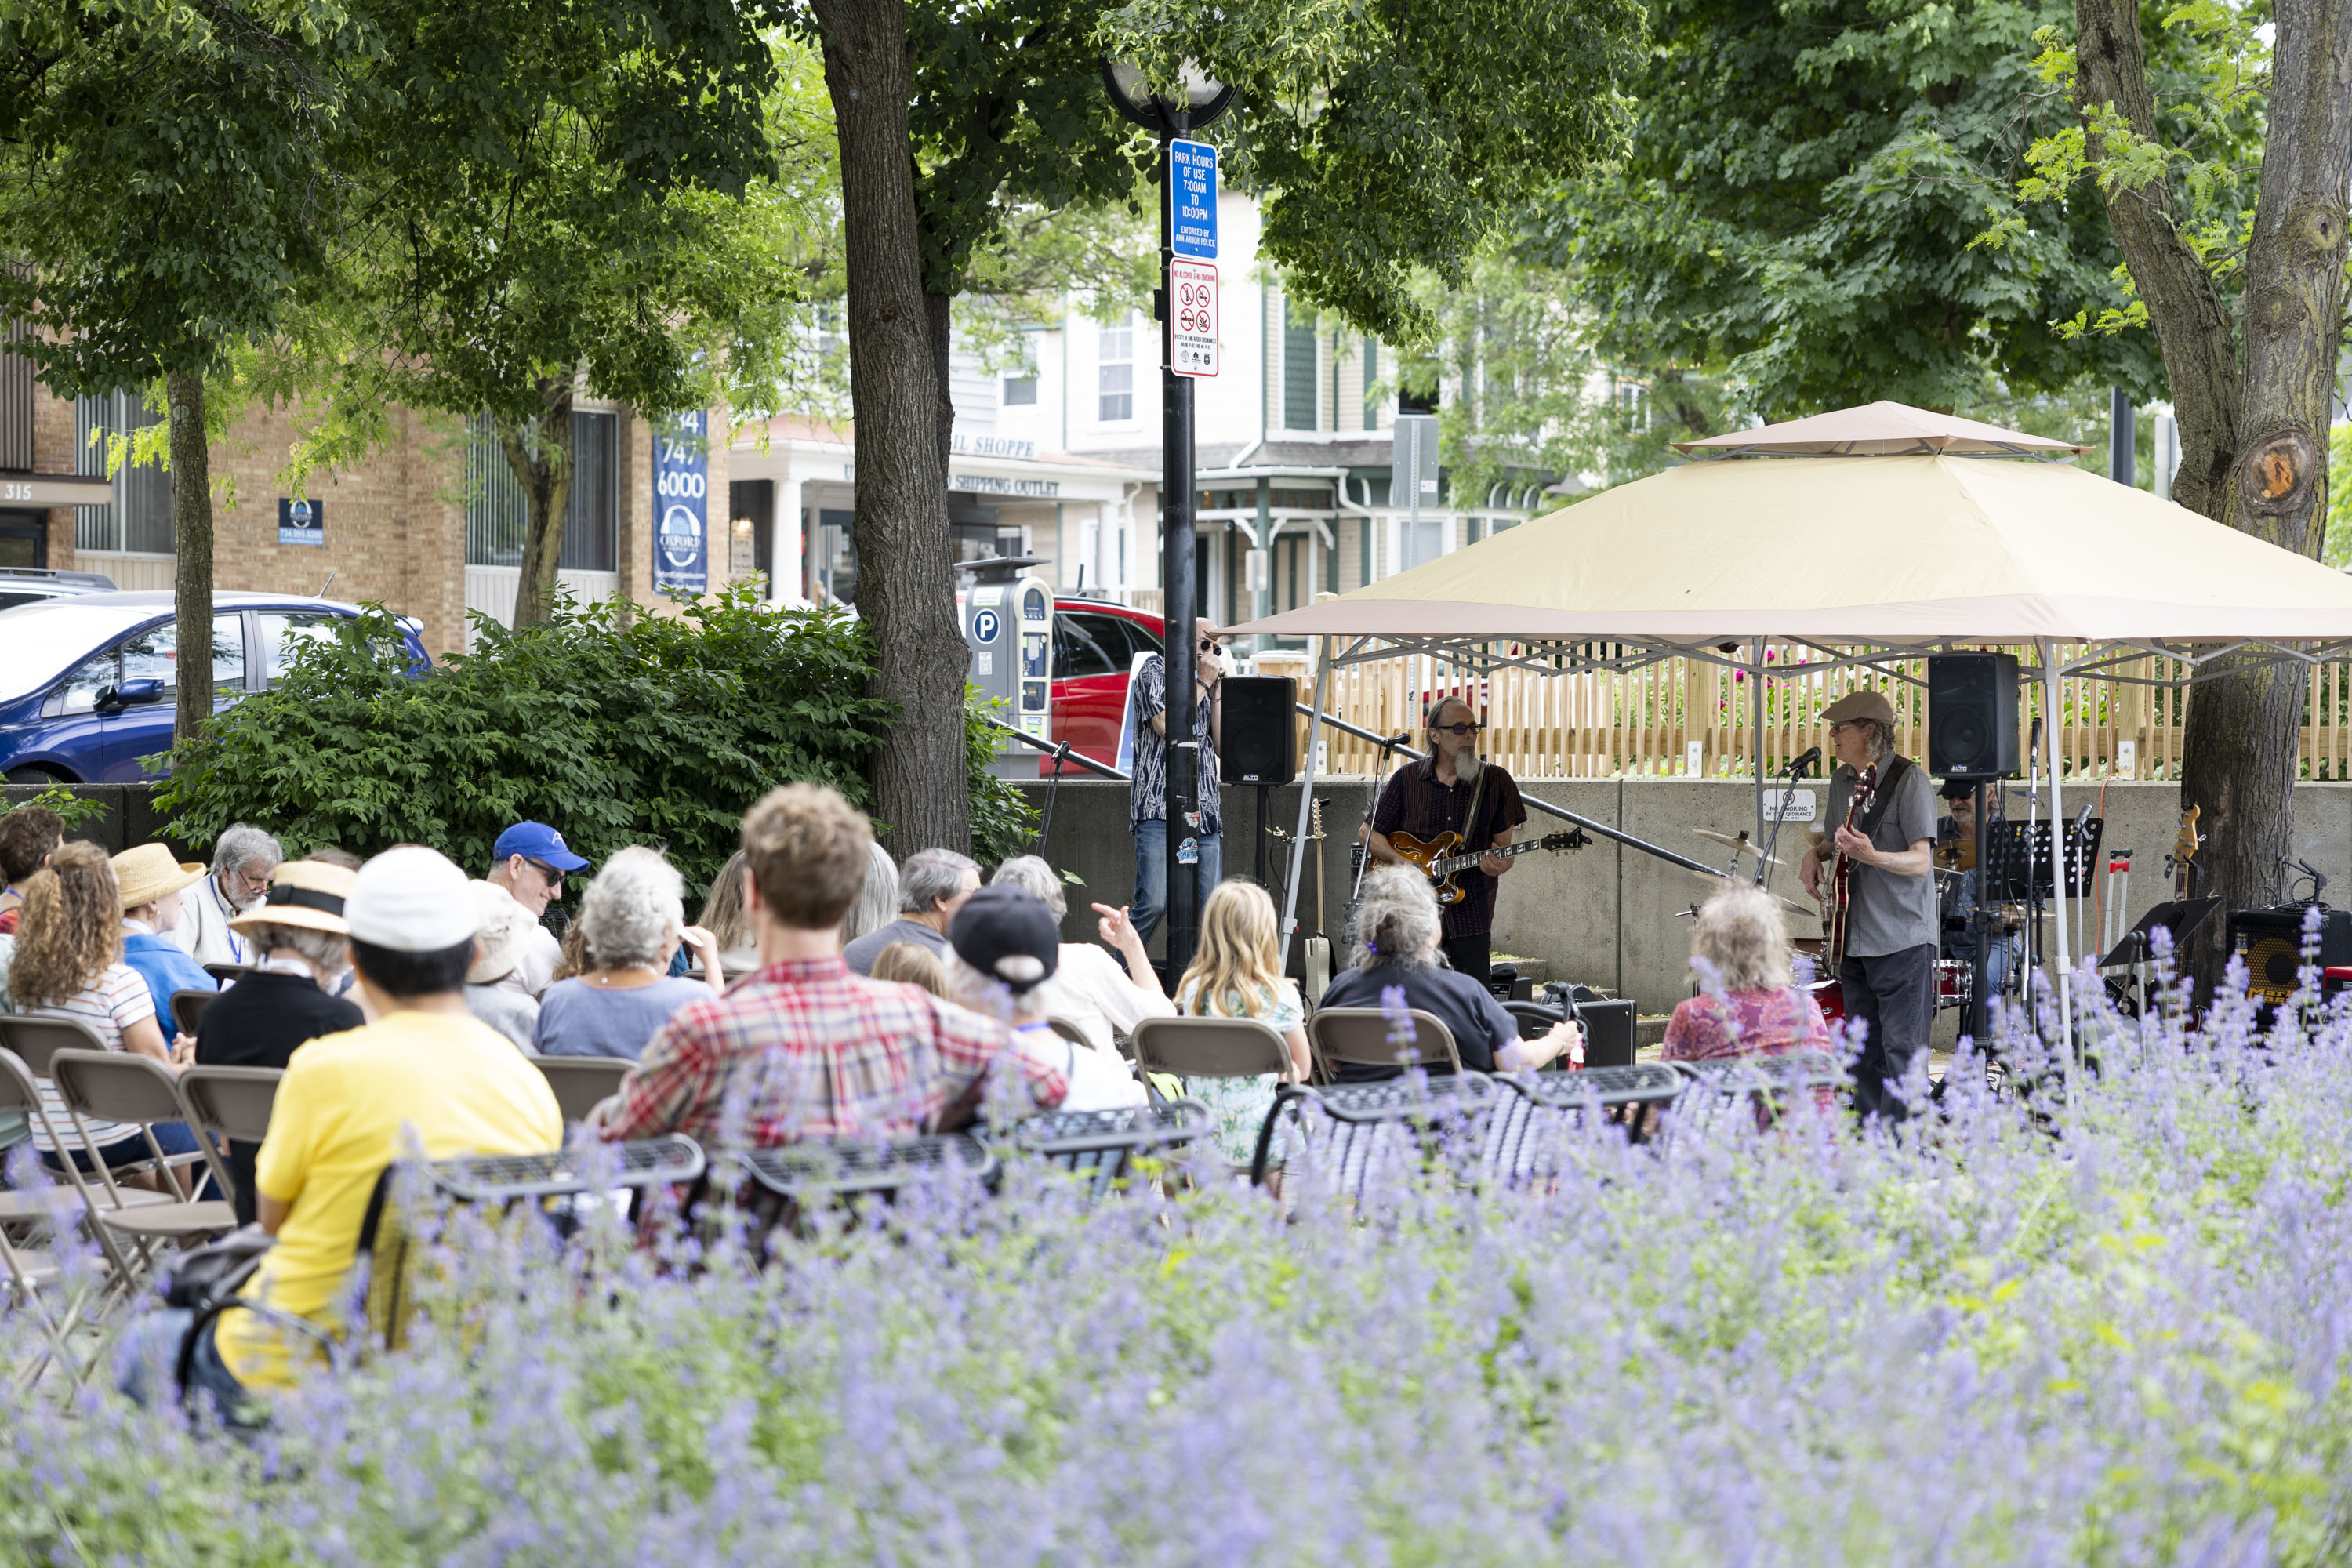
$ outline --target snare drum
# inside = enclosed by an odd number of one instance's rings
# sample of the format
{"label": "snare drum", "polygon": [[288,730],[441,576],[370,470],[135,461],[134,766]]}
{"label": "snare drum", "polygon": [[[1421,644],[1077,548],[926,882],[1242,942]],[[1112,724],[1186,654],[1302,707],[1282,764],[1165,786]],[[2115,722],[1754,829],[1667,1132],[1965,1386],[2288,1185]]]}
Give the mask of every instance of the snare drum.
{"label": "snare drum", "polygon": [[1969,960],[1939,958],[1935,961],[1936,994],[1937,1010],[1963,1007],[1968,1004],[1972,965]]}

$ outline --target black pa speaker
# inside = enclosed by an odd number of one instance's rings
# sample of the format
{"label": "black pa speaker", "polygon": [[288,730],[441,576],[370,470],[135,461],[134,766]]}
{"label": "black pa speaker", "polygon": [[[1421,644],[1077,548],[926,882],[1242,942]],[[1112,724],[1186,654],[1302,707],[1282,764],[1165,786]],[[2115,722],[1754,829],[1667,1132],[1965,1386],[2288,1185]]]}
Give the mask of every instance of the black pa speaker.
{"label": "black pa speaker", "polygon": [[1221,777],[1223,784],[1280,786],[1291,783],[1297,775],[1296,719],[1297,682],[1290,677],[1228,676],[1222,682]]}
{"label": "black pa speaker", "polygon": [[1928,772],[1942,778],[1992,779],[2013,777],[2019,773],[2018,737],[2018,660],[2010,654],[1971,652],[1935,654],[1928,657]]}
{"label": "black pa speaker", "polygon": [[[2305,905],[2288,905],[2231,912],[2226,921],[2229,949],[2245,962],[2250,997],[2273,1008],[2286,1000],[2294,989],[2302,959],[2303,927]],[[2323,966],[2352,964],[2352,910],[2323,909],[2318,932],[2317,964]]]}

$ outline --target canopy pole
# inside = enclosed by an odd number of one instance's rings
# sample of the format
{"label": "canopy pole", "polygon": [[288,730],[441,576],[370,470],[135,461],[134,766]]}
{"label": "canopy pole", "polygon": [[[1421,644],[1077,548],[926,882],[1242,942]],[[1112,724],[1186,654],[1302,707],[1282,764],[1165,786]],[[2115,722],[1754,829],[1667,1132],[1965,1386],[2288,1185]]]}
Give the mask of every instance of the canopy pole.
{"label": "canopy pole", "polygon": [[1330,668],[1329,637],[1317,638],[1318,656],[1311,720],[1306,737],[1307,752],[1301,771],[1301,798],[1285,896],[1282,926],[1282,946],[1286,968],[1297,927],[1296,914],[1312,816],[1313,794]]}
{"label": "canopy pole", "polygon": [[1763,637],[1752,638],[1748,682],[1750,689],[1752,757],[1751,767],[1754,794],[1754,826],[1751,842],[1759,846],[1764,842],[1766,784],[1764,763],[1764,706],[1763,676],[1765,644]]}
{"label": "canopy pole", "polygon": [[2065,840],[2059,752],[2063,744],[2063,711],[2061,706],[2061,680],[2053,640],[2042,637],[2036,641],[2044,676],[2044,732],[2047,737],[2044,754],[2048,763],[2053,847],[2053,892],[2052,900],[2057,995],[2060,1012],[2061,1043],[2070,1062],[2074,1026],[2071,1012],[2071,960],[2068,934]]}

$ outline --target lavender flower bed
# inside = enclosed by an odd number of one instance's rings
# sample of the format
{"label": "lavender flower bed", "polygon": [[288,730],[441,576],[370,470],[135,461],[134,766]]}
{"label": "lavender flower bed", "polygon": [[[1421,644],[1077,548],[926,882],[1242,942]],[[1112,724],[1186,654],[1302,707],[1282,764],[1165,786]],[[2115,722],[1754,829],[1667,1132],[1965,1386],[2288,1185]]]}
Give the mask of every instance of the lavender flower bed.
{"label": "lavender flower bed", "polygon": [[2347,1348],[2352,1327],[2352,1023],[2252,1049],[2242,1004],[2192,1038],[2166,1025],[2095,1026],[2105,1074],[2036,1124],[1962,1065],[1932,1133],[1864,1141],[1812,1117],[1761,1135],[1737,1116],[1716,1136],[1636,1149],[1606,1129],[1568,1137],[1556,1191],[1469,1194],[1446,1173],[1381,1175],[1361,1212],[1328,1201],[1303,1169],[1287,1221],[1263,1194],[1232,1189],[1082,1205],[1054,1173],[1010,1161],[1002,1194],[903,1205],[889,1226],[793,1244],[763,1277],[722,1258],[698,1277],[672,1278],[609,1226],[564,1250],[456,1215],[436,1320],[412,1348],[320,1379],[254,1448],[108,1396],[19,1404],[0,1447],[0,1514],[22,1560],[89,1563],[1044,1564],[1149,1563],[2323,1563],[2352,1552]]}

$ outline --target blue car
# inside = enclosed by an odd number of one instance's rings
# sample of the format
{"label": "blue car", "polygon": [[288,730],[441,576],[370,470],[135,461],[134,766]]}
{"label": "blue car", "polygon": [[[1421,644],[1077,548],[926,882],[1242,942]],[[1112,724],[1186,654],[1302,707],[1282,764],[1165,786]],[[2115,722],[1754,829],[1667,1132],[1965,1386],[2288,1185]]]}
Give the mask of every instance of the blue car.
{"label": "blue car", "polygon": [[[169,750],[173,738],[177,631],[173,594],[167,592],[110,592],[54,598],[0,611],[0,772],[10,784],[146,782],[156,777],[140,760]],[[361,615],[359,606],[316,599],[251,593],[215,594],[212,659],[217,711],[248,693],[267,689],[289,662],[289,650],[306,639],[331,637],[333,623]],[[417,622],[403,616],[401,623],[412,667],[420,673],[431,668]]]}

